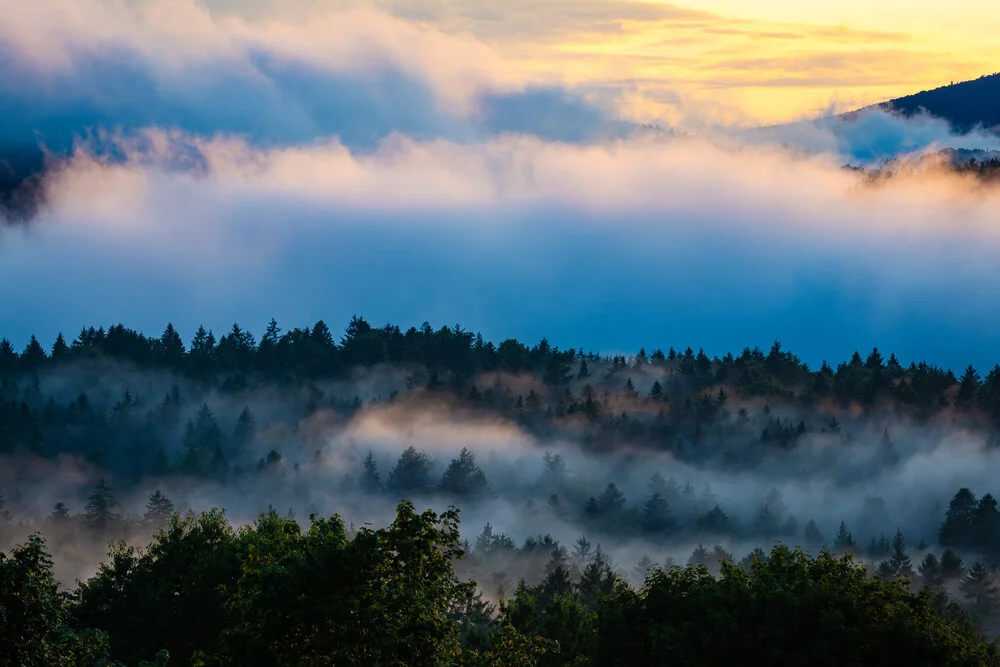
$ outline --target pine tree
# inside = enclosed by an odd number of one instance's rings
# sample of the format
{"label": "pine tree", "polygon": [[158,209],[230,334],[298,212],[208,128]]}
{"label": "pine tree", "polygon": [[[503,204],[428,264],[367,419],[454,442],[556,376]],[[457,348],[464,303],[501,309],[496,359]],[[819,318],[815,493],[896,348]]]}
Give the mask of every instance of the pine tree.
{"label": "pine tree", "polygon": [[455,497],[468,500],[481,498],[491,493],[484,473],[476,463],[474,454],[468,448],[463,448],[458,457],[452,459],[442,478],[440,485],[441,491]]}
{"label": "pine tree", "polygon": [[672,533],[676,527],[676,524],[670,515],[669,510],[669,505],[660,493],[654,493],[647,501],[643,509],[641,519],[642,530],[648,534],[662,535]]}
{"label": "pine tree", "polygon": [[659,380],[655,380],[650,390],[650,397],[654,400],[661,400],[663,397],[663,388]]}
{"label": "pine tree", "polygon": [[643,555],[633,568],[632,572],[636,581],[640,582],[644,582],[649,575],[656,567],[656,563],[647,555]]}
{"label": "pine tree", "polygon": [[609,518],[617,518],[624,509],[626,501],[624,496],[615,483],[611,482],[606,488],[598,500],[598,508],[602,516]]}
{"label": "pine tree", "polygon": [[178,364],[184,359],[185,351],[183,341],[171,323],[168,323],[160,339],[160,346],[163,361],[169,365],[174,365]]}
{"label": "pine tree", "polygon": [[27,368],[36,368],[45,362],[48,358],[44,349],[37,339],[35,335],[32,335],[29,342],[20,357],[22,365]]}
{"label": "pine tree", "polygon": [[895,577],[904,576],[911,577],[913,573],[910,558],[906,552],[906,544],[901,530],[897,528],[892,543],[892,549],[890,554],[889,563]]}
{"label": "pine tree", "polygon": [[596,609],[598,603],[601,598],[611,593],[618,579],[614,572],[613,565],[610,557],[602,550],[601,546],[597,545],[592,559],[583,569],[577,588],[582,602],[592,609]]}
{"label": "pine tree", "polygon": [[967,608],[979,617],[984,623],[988,623],[994,619],[1000,610],[1000,592],[993,580],[993,575],[979,562],[975,562],[963,579],[959,588],[965,600]]}
{"label": "pine tree", "polygon": [[633,382],[631,377],[628,377],[623,390],[625,395],[630,397],[634,397],[638,395],[638,392]]}
{"label": "pine tree", "polygon": [[238,418],[233,431],[233,440],[234,444],[237,448],[241,449],[253,443],[256,437],[257,429],[255,416],[248,406],[244,406]]}
{"label": "pine tree", "polygon": [[591,543],[587,540],[585,536],[581,536],[575,541],[572,556],[572,561],[577,570],[581,570],[589,561],[591,557]]}
{"label": "pine tree", "polygon": [[975,520],[978,503],[976,496],[970,489],[962,487],[953,497],[950,502],[945,521],[940,530],[940,542],[942,546],[961,548],[969,547],[972,540],[972,528]]}
{"label": "pine tree", "polygon": [[804,539],[807,545],[814,548],[821,546],[824,541],[817,524],[814,520],[810,519],[807,523],[804,530]]}
{"label": "pine tree", "polygon": [[720,535],[728,534],[732,532],[732,527],[727,516],[720,506],[716,505],[705,514],[698,518],[696,522],[696,528],[701,534]]}
{"label": "pine tree", "polygon": [[120,519],[120,515],[116,511],[118,504],[115,493],[106,479],[102,477],[97,484],[86,505],[84,514],[87,525],[93,530],[104,532]]}
{"label": "pine tree", "polygon": [[968,409],[972,407],[979,393],[980,387],[980,377],[975,368],[970,364],[965,371],[959,383],[959,389],[956,395],[955,402],[956,406],[962,409]]}
{"label": "pine tree", "polygon": [[939,588],[943,583],[944,579],[940,563],[936,556],[932,553],[927,553],[918,567],[918,573],[926,587]]}
{"label": "pine tree", "polygon": [[834,541],[834,550],[838,553],[857,553],[857,544],[847,527],[846,523],[842,521]]}
{"label": "pine tree", "polygon": [[12,519],[12,514],[6,505],[6,501],[2,492],[0,492],[0,524],[5,523],[10,523]]}
{"label": "pine tree", "polygon": [[941,568],[941,576],[946,581],[952,581],[964,577],[965,573],[965,568],[962,560],[952,549],[946,549],[942,554],[940,562]]}
{"label": "pine tree", "polygon": [[60,332],[57,336],[52,348],[51,355],[51,359],[54,361],[64,360],[68,355],[70,350],[66,342],[62,333]]}
{"label": "pine tree", "polygon": [[393,468],[389,473],[386,486],[388,490],[398,494],[415,494],[428,492],[431,487],[430,475],[431,465],[430,457],[425,453],[418,451],[411,445],[402,454]]}
{"label": "pine tree", "polygon": [[53,510],[49,516],[50,521],[55,524],[64,524],[69,518],[69,511],[67,506],[61,502],[55,503],[55,505]]}
{"label": "pine tree", "polygon": [[148,498],[143,519],[144,524],[155,531],[163,530],[169,524],[174,512],[174,504],[158,488],[154,493],[150,494]]}
{"label": "pine tree", "polygon": [[377,463],[374,458],[373,453],[370,450],[363,462],[363,470],[360,482],[362,490],[370,494],[375,493],[382,489],[381,476],[378,470]]}
{"label": "pine tree", "polygon": [[711,555],[710,553],[703,544],[698,544],[693,551],[688,560],[688,566],[692,567],[707,566],[711,560]]}

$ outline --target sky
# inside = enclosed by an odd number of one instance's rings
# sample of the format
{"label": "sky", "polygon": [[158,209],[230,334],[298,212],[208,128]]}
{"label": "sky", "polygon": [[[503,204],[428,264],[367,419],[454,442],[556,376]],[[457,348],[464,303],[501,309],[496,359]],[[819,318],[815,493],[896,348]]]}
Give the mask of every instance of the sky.
{"label": "sky", "polygon": [[597,89],[622,91],[622,113],[643,119],[682,123],[696,114],[702,122],[765,124],[797,120],[833,110],[842,111],[997,71],[1000,52],[994,29],[1000,20],[1000,8],[981,0],[960,0],[955,3],[846,0],[839,2],[799,2],[792,0],[739,0],[675,3],[652,0],[518,0],[502,3],[461,0],[434,3],[406,0],[384,0],[382,6],[457,34],[468,32],[529,72]]}
{"label": "sky", "polygon": [[[992,71],[997,52],[984,31],[998,10],[960,2],[940,11],[883,3],[874,11],[858,2],[810,6],[779,2],[686,5],[651,2],[254,2],[178,0],[0,0],[0,147],[44,146],[73,156],[46,177],[46,202],[31,221],[0,225],[0,334],[22,347],[33,332],[46,342],[87,325],[122,323],[155,335],[171,320],[187,339],[200,323],[221,333],[235,321],[259,334],[272,316],[287,329],[325,319],[336,331],[357,313],[380,325],[461,324],[497,341],[511,337],[612,353],[690,345],[714,355],[780,340],[813,365],[876,346],[905,360],[924,359],[960,370],[970,361],[985,372],[997,361],[995,334],[1000,321],[994,191],[934,172],[873,189],[840,167],[954,147],[1000,149],[998,137],[982,130],[958,137],[937,118],[902,119],[871,110],[850,124],[822,115]],[[648,121],[678,133],[641,129]]]}

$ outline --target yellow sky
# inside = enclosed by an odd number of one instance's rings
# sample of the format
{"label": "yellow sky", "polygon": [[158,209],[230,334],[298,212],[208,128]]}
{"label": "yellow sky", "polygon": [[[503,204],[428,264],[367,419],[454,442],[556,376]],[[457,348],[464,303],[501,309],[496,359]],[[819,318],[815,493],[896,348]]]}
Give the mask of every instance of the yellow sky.
{"label": "yellow sky", "polygon": [[814,115],[828,109],[843,110],[1000,70],[1000,4],[979,0],[952,0],[948,3],[894,0],[710,0],[698,3],[672,3],[655,0],[412,0],[381,0],[380,4],[398,15],[424,21],[449,32],[470,32],[499,52],[506,60],[538,77],[559,79],[597,91],[610,91],[623,101],[623,113],[639,119],[753,124],[779,122]]}

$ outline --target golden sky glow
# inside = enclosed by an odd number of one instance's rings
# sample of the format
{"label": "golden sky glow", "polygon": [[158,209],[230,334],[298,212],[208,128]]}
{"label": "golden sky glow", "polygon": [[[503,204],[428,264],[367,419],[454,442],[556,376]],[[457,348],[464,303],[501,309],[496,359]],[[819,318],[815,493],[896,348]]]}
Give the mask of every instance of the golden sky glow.
{"label": "golden sky glow", "polygon": [[511,64],[541,78],[549,78],[619,94],[624,113],[634,118],[747,124],[781,122],[832,110],[843,110],[1000,70],[1000,4],[977,0],[956,0],[947,3],[894,0],[761,0],[715,0],[687,4],[640,0],[433,0],[383,0],[378,4],[399,16],[424,21],[447,32],[467,32],[489,45]]}

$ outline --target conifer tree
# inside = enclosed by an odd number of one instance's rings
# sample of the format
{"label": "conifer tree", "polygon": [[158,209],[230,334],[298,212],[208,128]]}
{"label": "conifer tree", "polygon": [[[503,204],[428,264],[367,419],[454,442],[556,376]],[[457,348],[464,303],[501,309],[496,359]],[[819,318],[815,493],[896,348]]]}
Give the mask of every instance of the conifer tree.
{"label": "conifer tree", "polygon": [[150,494],[148,498],[143,519],[144,524],[155,531],[163,530],[169,523],[174,512],[174,506],[171,500],[157,488],[154,493]]}
{"label": "conifer tree", "polygon": [[380,473],[372,451],[369,451],[363,462],[363,469],[360,486],[364,492],[371,494],[378,492],[382,486]]}
{"label": "conifer tree", "polygon": [[409,494],[429,492],[431,486],[430,477],[431,462],[429,456],[423,452],[419,452],[411,445],[402,454],[394,467],[389,473],[386,485],[388,490],[396,493]]}
{"label": "conifer tree", "polygon": [[90,496],[86,505],[84,515],[87,525],[93,530],[103,532],[107,530],[120,519],[120,515],[116,510],[118,504],[116,496],[106,478],[101,477]]}
{"label": "conifer tree", "polygon": [[489,494],[489,487],[484,473],[476,463],[474,454],[464,447],[458,457],[452,459],[442,478],[440,485],[441,491],[456,497],[464,499],[477,499]]}

